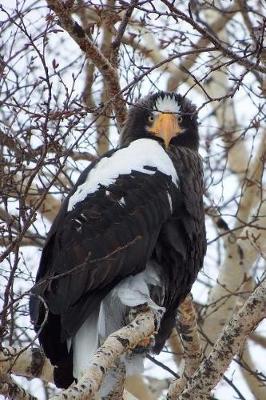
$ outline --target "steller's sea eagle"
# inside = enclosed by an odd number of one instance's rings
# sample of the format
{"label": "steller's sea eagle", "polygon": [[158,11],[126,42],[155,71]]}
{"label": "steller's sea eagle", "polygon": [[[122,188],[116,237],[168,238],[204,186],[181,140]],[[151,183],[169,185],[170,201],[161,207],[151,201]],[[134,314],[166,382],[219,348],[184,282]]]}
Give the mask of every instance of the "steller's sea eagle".
{"label": "steller's sea eagle", "polygon": [[201,158],[198,154],[199,141],[196,108],[185,98],[176,93],[160,92],[148,96],[131,107],[121,135],[120,146],[102,156],[86,168],[65,200],[52,226],[42,253],[40,264],[30,303],[30,311],[35,330],[39,332],[39,340],[47,356],[55,367],[55,383],[60,387],[68,387],[75,378],[79,379],[97,348],[109,334],[128,323],[129,310],[143,304],[163,313],[153,350],[159,353],[174,327],[177,307],[189,292],[203,263],[206,245],[203,199],[203,174]]}

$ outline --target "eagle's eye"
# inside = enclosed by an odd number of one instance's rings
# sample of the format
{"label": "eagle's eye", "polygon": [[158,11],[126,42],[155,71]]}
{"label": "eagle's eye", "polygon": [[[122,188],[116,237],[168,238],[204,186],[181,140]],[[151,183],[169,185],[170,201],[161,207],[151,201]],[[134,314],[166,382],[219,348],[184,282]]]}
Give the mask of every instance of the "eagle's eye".
{"label": "eagle's eye", "polygon": [[148,121],[151,123],[153,123],[154,119],[154,115],[152,114],[150,114],[148,118]]}
{"label": "eagle's eye", "polygon": [[179,115],[177,116],[177,120],[180,124],[181,123],[183,119],[181,115]]}

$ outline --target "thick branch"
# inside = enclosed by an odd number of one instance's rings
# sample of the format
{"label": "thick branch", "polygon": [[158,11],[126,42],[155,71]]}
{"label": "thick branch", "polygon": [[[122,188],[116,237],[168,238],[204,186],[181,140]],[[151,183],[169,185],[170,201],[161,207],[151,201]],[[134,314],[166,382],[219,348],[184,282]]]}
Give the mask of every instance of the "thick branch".
{"label": "thick branch", "polygon": [[0,376],[6,375],[8,373],[13,373],[13,374],[31,378],[39,378],[47,382],[53,382],[53,367],[40,348],[17,349],[13,347],[8,347],[3,349],[0,353]]}
{"label": "thick branch", "polygon": [[28,393],[21,387],[15,383],[11,376],[7,375],[1,375],[0,378],[0,394],[2,394],[6,398],[12,400],[37,400],[37,398],[33,396]]}
{"label": "thick branch", "polygon": [[201,343],[197,327],[197,317],[195,308],[193,304],[193,299],[191,295],[188,295],[178,309],[179,313],[178,326],[178,331],[181,338],[184,351],[185,367],[184,366],[183,376],[175,381],[171,386],[169,390],[169,394],[174,398],[181,392],[185,385],[187,378],[192,376],[198,367],[201,361],[202,357],[202,350]]}
{"label": "thick branch", "polygon": [[178,326],[184,350],[185,364],[185,368],[184,372],[185,376],[191,376],[195,371],[200,363],[202,356],[202,350],[201,343],[198,331],[197,316],[193,301],[192,295],[188,295],[179,307],[179,315]]}
{"label": "thick branch", "polygon": [[96,352],[92,360],[91,366],[85,373],[77,384],[69,388],[60,394],[53,397],[53,400],[85,400],[94,399],[95,394],[98,392],[105,374],[108,368],[112,367],[116,359],[128,350],[132,350],[139,342],[153,334],[156,329],[155,314],[150,310],[145,312],[139,313],[133,322],[119,330],[115,332],[107,338],[105,342]]}
{"label": "thick branch", "polygon": [[243,307],[230,321],[223,331],[220,337],[209,356],[202,363],[200,367],[189,381],[185,389],[177,400],[205,400],[211,391],[219,381],[228,367],[234,355],[238,354],[245,341],[246,337],[251,333],[262,319],[266,317],[266,281],[265,279],[249,298]]}

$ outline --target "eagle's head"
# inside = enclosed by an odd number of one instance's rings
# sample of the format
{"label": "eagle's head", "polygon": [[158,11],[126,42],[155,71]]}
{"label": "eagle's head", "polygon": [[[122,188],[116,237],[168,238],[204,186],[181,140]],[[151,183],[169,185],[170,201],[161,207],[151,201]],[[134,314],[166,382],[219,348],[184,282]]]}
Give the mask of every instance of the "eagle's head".
{"label": "eagle's head", "polygon": [[179,146],[185,146],[198,151],[199,142],[197,116],[196,108],[188,99],[178,94],[171,92],[164,92],[162,91],[143,98],[130,108],[126,122],[122,132],[120,141],[122,145],[127,144],[134,140],[141,138],[153,138],[162,142],[167,149],[170,145]]}

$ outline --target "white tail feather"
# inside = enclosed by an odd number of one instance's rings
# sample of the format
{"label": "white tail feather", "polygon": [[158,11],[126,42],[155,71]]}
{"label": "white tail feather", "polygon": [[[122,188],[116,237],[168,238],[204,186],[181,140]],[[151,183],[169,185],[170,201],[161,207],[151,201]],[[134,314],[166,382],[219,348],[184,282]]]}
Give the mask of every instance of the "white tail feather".
{"label": "white tail feather", "polygon": [[73,348],[73,376],[78,379],[80,379],[85,370],[89,367],[92,357],[95,353],[98,347],[98,326],[99,310],[96,310],[93,314],[89,316],[78,331],[75,336],[72,340]]}
{"label": "white tail feather", "polygon": [[[157,311],[162,313],[166,310],[152,300],[150,292],[150,286],[159,288],[161,295],[160,303],[162,303],[164,295],[163,284],[160,278],[158,266],[154,263],[148,263],[146,269],[140,273],[134,276],[129,276],[122,281],[103,299],[99,308],[95,310],[94,314],[90,315],[80,328],[75,336],[72,340],[73,352],[73,374],[75,378],[80,379],[90,364],[91,360],[97,349],[110,334],[125,325],[128,315],[128,307],[134,307],[145,304]],[[121,357],[121,362],[125,364],[127,376],[143,372],[143,362],[145,358],[145,354],[126,354]],[[105,377],[101,389],[101,396],[106,395],[116,383],[116,378],[115,369],[111,369]]]}

